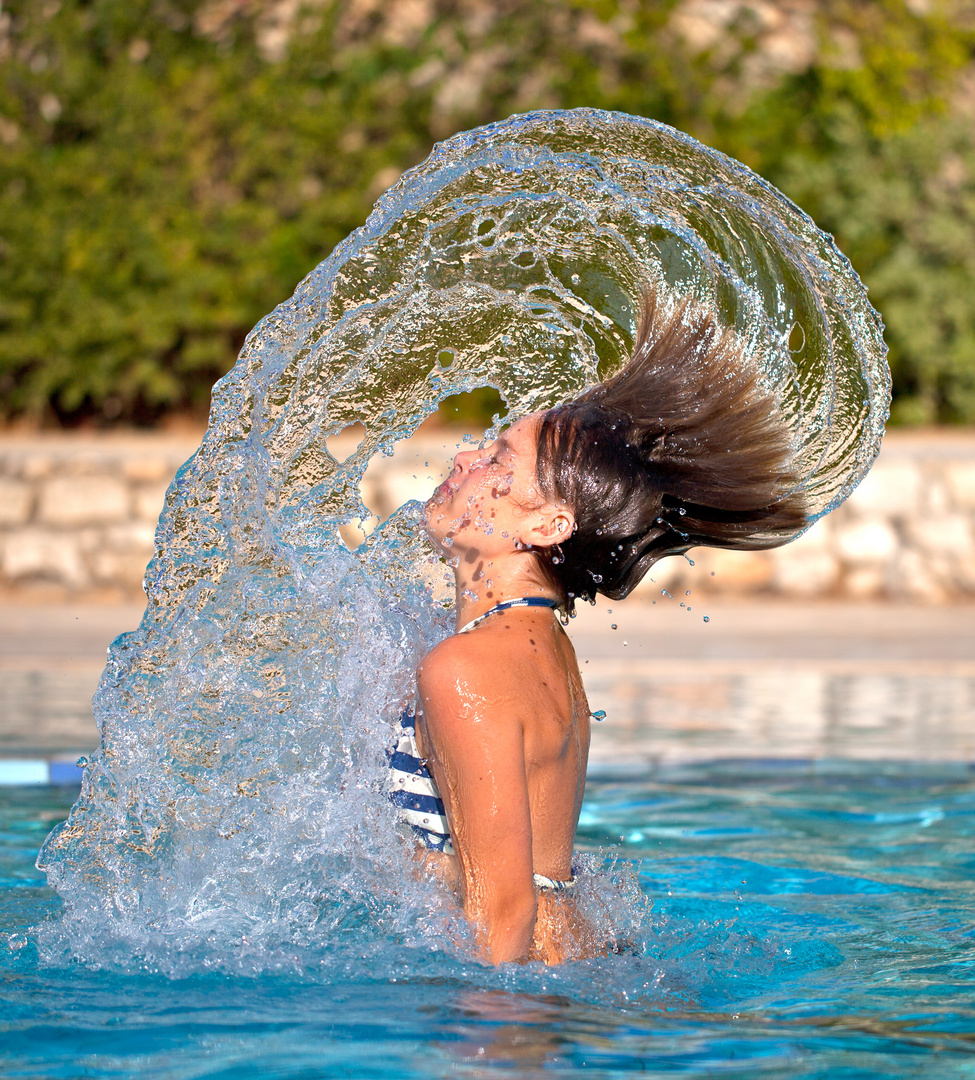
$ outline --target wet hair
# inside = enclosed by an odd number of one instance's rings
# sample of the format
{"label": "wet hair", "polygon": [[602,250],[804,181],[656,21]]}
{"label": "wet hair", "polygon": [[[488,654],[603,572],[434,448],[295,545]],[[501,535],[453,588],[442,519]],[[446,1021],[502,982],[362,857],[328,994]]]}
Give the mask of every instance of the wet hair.
{"label": "wet hair", "polygon": [[572,509],[576,519],[572,535],[560,544],[540,552],[539,567],[571,611],[577,598],[593,600],[598,592],[614,600],[625,598],[657,561],[701,545],[734,549],[777,547],[793,538],[808,525],[808,512],[793,469],[792,435],[773,396],[759,385],[757,369],[732,329],[721,327],[711,313],[688,299],[666,313],[651,292],[644,297],[633,355],[617,375],[541,415],[537,479],[545,497]]}

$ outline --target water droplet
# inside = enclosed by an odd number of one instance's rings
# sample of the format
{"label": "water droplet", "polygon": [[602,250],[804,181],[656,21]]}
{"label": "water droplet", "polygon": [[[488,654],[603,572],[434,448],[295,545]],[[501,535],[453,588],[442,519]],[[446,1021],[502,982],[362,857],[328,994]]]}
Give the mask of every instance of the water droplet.
{"label": "water droplet", "polygon": [[85,756],[80,756],[76,761],[76,767],[83,769],[87,767],[89,763],[89,759]]}
{"label": "water droplet", "polygon": [[710,620],[709,616],[705,616],[707,615],[703,616],[703,621],[707,624]]}
{"label": "water droplet", "polygon": [[611,629],[615,630],[618,628],[616,623],[612,623],[614,624],[611,624]]}
{"label": "water droplet", "polygon": [[606,718],[606,712],[603,710],[597,710],[591,713],[591,717],[598,722],[600,722]]}

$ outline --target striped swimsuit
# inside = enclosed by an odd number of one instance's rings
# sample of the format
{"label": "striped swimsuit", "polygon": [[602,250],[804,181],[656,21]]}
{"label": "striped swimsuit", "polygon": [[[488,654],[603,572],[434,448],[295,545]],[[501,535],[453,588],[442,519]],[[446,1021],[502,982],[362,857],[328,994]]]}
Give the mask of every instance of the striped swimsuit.
{"label": "striped swimsuit", "polygon": [[[425,848],[454,855],[444,804],[435,782],[417,748],[415,730],[416,720],[415,711],[403,713],[395,745],[388,751],[390,798],[397,810],[397,817],[408,826],[416,838]],[[493,614],[514,607],[534,606],[557,607],[556,602],[540,597],[524,597],[500,603],[464,626],[458,633],[465,633]],[[570,889],[576,880],[558,881],[536,873],[533,877],[536,887],[547,891],[560,892]]]}

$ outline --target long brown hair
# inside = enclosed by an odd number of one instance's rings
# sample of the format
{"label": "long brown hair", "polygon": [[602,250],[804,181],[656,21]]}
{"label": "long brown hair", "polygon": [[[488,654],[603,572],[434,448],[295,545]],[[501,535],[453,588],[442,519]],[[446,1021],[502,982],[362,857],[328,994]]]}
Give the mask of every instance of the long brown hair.
{"label": "long brown hair", "polygon": [[735,331],[721,327],[709,311],[687,299],[665,313],[652,292],[644,297],[633,356],[615,376],[543,414],[539,437],[538,479],[545,496],[572,509],[577,521],[572,535],[558,546],[539,553],[541,567],[571,609],[576,599],[594,599],[597,591],[615,600],[625,597],[659,559],[702,545],[739,549],[774,547],[793,539],[808,523],[808,513],[793,470],[791,436],[774,397],[759,385],[757,368],[745,355]]}

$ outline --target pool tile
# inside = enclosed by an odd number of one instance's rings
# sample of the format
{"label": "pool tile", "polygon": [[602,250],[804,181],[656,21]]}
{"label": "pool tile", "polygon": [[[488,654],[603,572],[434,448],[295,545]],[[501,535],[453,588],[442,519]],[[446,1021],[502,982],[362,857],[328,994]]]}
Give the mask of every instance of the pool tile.
{"label": "pool tile", "polygon": [[50,782],[49,766],[47,761],[26,759],[8,759],[0,761],[0,786],[29,785],[46,785]]}
{"label": "pool tile", "polygon": [[55,760],[49,763],[49,783],[53,785],[80,785],[83,775],[83,770],[76,765],[74,761]]}

